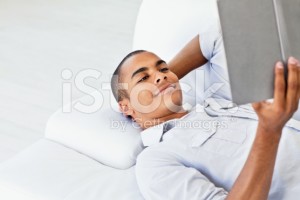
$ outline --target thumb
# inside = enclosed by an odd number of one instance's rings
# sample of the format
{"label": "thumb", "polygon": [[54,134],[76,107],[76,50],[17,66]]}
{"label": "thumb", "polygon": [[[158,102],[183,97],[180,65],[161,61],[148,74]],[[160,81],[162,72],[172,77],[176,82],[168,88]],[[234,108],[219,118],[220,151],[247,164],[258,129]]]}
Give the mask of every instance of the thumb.
{"label": "thumb", "polygon": [[262,103],[260,102],[259,102],[252,103],[252,106],[256,112],[260,110],[262,106]]}

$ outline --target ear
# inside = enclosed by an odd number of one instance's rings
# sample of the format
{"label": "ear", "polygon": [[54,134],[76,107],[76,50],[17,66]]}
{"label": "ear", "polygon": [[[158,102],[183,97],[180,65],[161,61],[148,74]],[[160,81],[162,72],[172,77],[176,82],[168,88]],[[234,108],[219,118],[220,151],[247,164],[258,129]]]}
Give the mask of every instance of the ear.
{"label": "ear", "polygon": [[120,111],[126,116],[129,116],[134,117],[133,114],[134,116],[134,111],[131,106],[130,101],[126,98],[118,102]]}

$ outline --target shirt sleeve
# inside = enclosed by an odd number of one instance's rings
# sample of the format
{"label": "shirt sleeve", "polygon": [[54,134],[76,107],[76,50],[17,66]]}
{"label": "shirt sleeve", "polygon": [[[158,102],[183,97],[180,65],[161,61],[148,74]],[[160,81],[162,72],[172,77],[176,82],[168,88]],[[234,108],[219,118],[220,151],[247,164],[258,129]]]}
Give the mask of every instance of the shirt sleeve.
{"label": "shirt sleeve", "polygon": [[231,101],[232,97],[230,89],[229,78],[226,59],[225,52],[222,35],[220,27],[213,26],[205,32],[199,34],[200,49],[203,55],[208,61],[208,67],[205,72],[205,90],[204,99],[212,98],[217,99],[225,99]]}
{"label": "shirt sleeve", "polygon": [[214,52],[216,49],[216,44],[218,40],[221,36],[221,32],[220,29],[214,26],[211,26],[210,28],[203,32],[200,32],[199,35],[200,48],[203,55],[207,60],[211,60],[214,54]]}
{"label": "shirt sleeve", "polygon": [[177,159],[172,156],[164,152],[146,151],[149,149],[145,149],[139,156],[137,161],[136,170],[137,182],[142,194],[146,200],[163,200],[170,199],[193,200],[205,199],[208,200],[220,200],[226,199],[228,193],[222,188],[217,187],[195,168],[187,167]]}

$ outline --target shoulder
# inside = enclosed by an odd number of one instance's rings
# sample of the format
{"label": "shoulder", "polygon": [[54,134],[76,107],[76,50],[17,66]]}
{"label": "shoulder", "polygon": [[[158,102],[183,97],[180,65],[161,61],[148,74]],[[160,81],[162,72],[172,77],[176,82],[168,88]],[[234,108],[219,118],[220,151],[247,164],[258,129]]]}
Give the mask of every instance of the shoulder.
{"label": "shoulder", "polygon": [[171,165],[175,163],[180,163],[181,157],[179,152],[180,152],[172,143],[162,142],[157,144],[150,146],[146,148],[139,154],[137,158],[136,167],[139,168],[147,167],[147,168],[151,167],[155,167],[159,165],[161,166],[162,164],[167,165]]}
{"label": "shoulder", "polygon": [[207,60],[210,60],[214,54],[216,43],[222,41],[222,37],[220,25],[212,24],[209,28],[199,33],[199,41],[201,50],[204,56]]}

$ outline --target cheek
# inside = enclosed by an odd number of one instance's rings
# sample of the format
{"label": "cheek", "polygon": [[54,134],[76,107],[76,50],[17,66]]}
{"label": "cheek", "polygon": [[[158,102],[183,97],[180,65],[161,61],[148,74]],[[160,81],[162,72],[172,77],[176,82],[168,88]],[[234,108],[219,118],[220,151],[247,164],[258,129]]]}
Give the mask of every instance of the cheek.
{"label": "cheek", "polygon": [[178,82],[179,81],[177,76],[172,72],[169,72],[168,77],[173,83]]}
{"label": "cheek", "polygon": [[173,109],[174,106],[181,106],[182,104],[182,93],[181,88],[179,84],[180,83],[176,84],[176,89],[170,94],[168,94],[164,95],[164,101],[166,106]]}
{"label": "cheek", "polygon": [[159,107],[160,103],[160,99],[158,98],[154,98],[152,91],[149,88],[147,84],[146,88],[144,84],[143,85],[136,87],[135,88],[135,89],[130,92],[130,97],[131,105],[133,106],[134,110],[140,113],[147,114],[154,112],[157,107]]}
{"label": "cheek", "polygon": [[175,105],[180,106],[182,105],[182,95],[181,91],[177,91],[179,90],[175,91],[172,95],[172,100]]}
{"label": "cheek", "polygon": [[140,104],[143,105],[147,106],[148,105],[152,103],[153,99],[153,97],[152,92],[151,92],[147,90],[143,90],[145,91],[140,91],[138,95],[138,98],[137,98]]}
{"label": "cheek", "polygon": [[180,90],[176,90],[170,95],[168,95],[164,97],[165,103],[169,106],[175,105],[177,106],[181,106],[182,104],[182,94]]}
{"label": "cheek", "polygon": [[135,105],[147,106],[151,104],[153,101],[153,94],[151,89],[153,89],[150,84],[143,84],[133,87],[133,88],[130,93],[130,97],[131,101],[133,101]]}
{"label": "cheek", "polygon": [[130,95],[130,100],[133,107],[136,111],[143,113],[148,113],[152,112],[159,106],[160,102],[158,98],[154,98],[153,90],[154,92],[156,88],[153,84],[149,84],[145,83],[146,84],[141,84],[132,88],[129,95]]}

